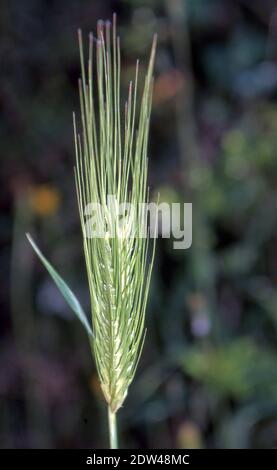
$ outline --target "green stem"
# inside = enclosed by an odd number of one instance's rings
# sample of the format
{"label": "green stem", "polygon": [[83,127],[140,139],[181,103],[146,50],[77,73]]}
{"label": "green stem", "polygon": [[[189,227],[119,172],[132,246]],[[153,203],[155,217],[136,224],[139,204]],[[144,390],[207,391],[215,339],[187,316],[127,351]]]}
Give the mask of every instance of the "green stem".
{"label": "green stem", "polygon": [[112,412],[109,406],[108,410],[109,426],[109,430],[110,448],[113,449],[117,449],[118,447],[117,430],[116,417],[116,413]]}

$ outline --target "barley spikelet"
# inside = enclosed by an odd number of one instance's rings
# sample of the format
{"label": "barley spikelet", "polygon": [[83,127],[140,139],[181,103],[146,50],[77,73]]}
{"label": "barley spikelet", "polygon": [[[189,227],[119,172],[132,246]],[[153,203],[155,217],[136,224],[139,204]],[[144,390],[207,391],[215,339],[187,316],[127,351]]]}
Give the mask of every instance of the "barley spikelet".
{"label": "barley spikelet", "polygon": [[[144,319],[154,254],[154,248],[149,262],[147,261],[148,239],[138,237],[144,222],[138,210],[121,225],[117,222],[115,228],[112,224],[109,210],[104,213],[97,209],[94,218],[96,225],[104,228],[101,237],[87,237],[87,204],[96,203],[107,208],[107,195],[115,195],[115,205],[128,202],[134,204],[147,202],[147,150],[153,82],[153,65],[157,38],[154,39],[140,104],[140,110],[137,109],[138,82],[138,61],[136,67],[134,82],[130,83],[128,96],[123,113],[121,113],[120,82],[120,43],[116,31],[116,19],[114,15],[112,25],[108,22],[98,22],[97,37],[89,36],[89,52],[88,67],[85,66],[82,37],[79,31],[79,38],[82,78],[79,83],[82,133],[78,133],[74,116],[74,127],[76,158],[75,175],[87,270],[90,290],[94,339],[92,345],[102,390],[111,411],[115,413],[122,404],[134,375],[140,354],[145,334]],[[93,58],[96,49],[96,77],[94,77]],[[97,103],[93,101],[97,89]],[[114,237],[109,236],[114,228]]]}

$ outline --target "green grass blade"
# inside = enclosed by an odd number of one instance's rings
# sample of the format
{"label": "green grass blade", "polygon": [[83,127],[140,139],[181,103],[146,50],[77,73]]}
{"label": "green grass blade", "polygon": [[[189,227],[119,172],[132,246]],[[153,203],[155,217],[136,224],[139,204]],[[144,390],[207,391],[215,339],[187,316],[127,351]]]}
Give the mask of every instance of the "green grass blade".
{"label": "green grass blade", "polygon": [[89,324],[86,316],[80,304],[80,303],[75,295],[66,283],[44,256],[32,238],[30,234],[27,233],[26,236],[32,247],[52,278],[58,288],[63,296],[65,300],[70,307],[77,316],[85,328],[89,336],[92,337],[93,335],[92,330]]}

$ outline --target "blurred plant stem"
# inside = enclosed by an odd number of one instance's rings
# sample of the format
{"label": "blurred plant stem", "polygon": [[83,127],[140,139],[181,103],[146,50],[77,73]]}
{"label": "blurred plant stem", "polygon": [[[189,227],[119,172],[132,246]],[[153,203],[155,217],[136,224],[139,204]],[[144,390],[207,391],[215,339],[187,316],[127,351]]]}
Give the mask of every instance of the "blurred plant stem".
{"label": "blurred plant stem", "polygon": [[186,0],[165,0],[166,8],[170,24],[170,35],[177,67],[182,74],[185,82],[185,86],[182,92],[182,96],[175,100],[177,120],[177,128],[180,151],[183,168],[185,170],[189,170],[191,166],[195,166],[199,156],[198,146],[196,140],[196,124],[194,116],[194,82],[192,70],[191,59],[190,40],[187,21]]}
{"label": "blurred plant stem", "polygon": [[109,429],[110,449],[116,449],[118,448],[118,444],[117,427],[116,413],[112,412],[109,406],[108,409]]}
{"label": "blurred plant stem", "polygon": [[193,288],[197,291],[204,293],[207,303],[208,313],[211,319],[212,327],[215,337],[219,336],[219,326],[215,311],[215,272],[212,253],[211,236],[205,214],[202,208],[202,201],[205,196],[205,194],[195,187],[192,180],[192,176],[195,170],[201,168],[205,163],[200,161],[199,148],[197,141],[197,126],[194,109],[194,81],[192,68],[191,53],[190,36],[188,28],[187,5],[187,0],[165,0],[165,4],[169,20],[171,39],[177,68],[181,71],[184,78],[185,84],[180,94],[176,100],[177,135],[180,151],[183,182],[185,196],[193,206],[193,241],[188,253],[188,260],[190,267],[190,275],[193,282]]}
{"label": "blurred plant stem", "polygon": [[23,369],[22,375],[24,395],[26,410],[26,426],[28,437],[28,447],[49,447],[50,443],[50,434],[48,431],[48,420],[47,411],[39,404],[39,400],[35,391],[34,382],[34,376],[29,363],[36,349],[34,338],[36,339],[34,315],[32,304],[31,283],[31,279],[33,260],[33,255],[31,251],[26,249],[26,241],[25,234],[26,230],[30,228],[32,220],[32,213],[29,207],[27,193],[21,190],[15,197],[14,223],[12,243],[11,264],[11,315],[12,325],[15,347]]}

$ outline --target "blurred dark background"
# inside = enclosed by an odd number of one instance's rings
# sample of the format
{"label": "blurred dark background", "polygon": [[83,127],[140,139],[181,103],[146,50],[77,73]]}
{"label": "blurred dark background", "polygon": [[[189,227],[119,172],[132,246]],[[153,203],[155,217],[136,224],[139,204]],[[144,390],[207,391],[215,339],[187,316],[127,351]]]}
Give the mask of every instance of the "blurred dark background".
{"label": "blurred dark background", "polygon": [[159,239],[147,315],[147,338],[137,375],[119,415],[121,445],[135,448],[205,448],[224,447],[271,448],[277,446],[277,168],[276,150],[277,146],[277,4],[272,0],[84,0],[1,0],[0,5],[0,159],[0,328],[0,448],[104,448],[107,444],[106,410],[85,334],[27,243],[24,232],[30,231],[46,255],[77,293],[89,315],[89,302],[73,174],[74,156],[72,129],[72,110],[79,110],[77,84],[80,71],[76,31],[80,26],[85,34],[95,30],[97,19],[111,19],[113,11],[117,12],[123,51],[122,83],[124,88],[132,75],[135,59],[146,65],[153,33],[157,32],[159,38],[149,153],[150,163],[149,183],[153,194],[159,191],[164,202],[193,202],[193,244],[189,250],[172,250],[172,240]]}

